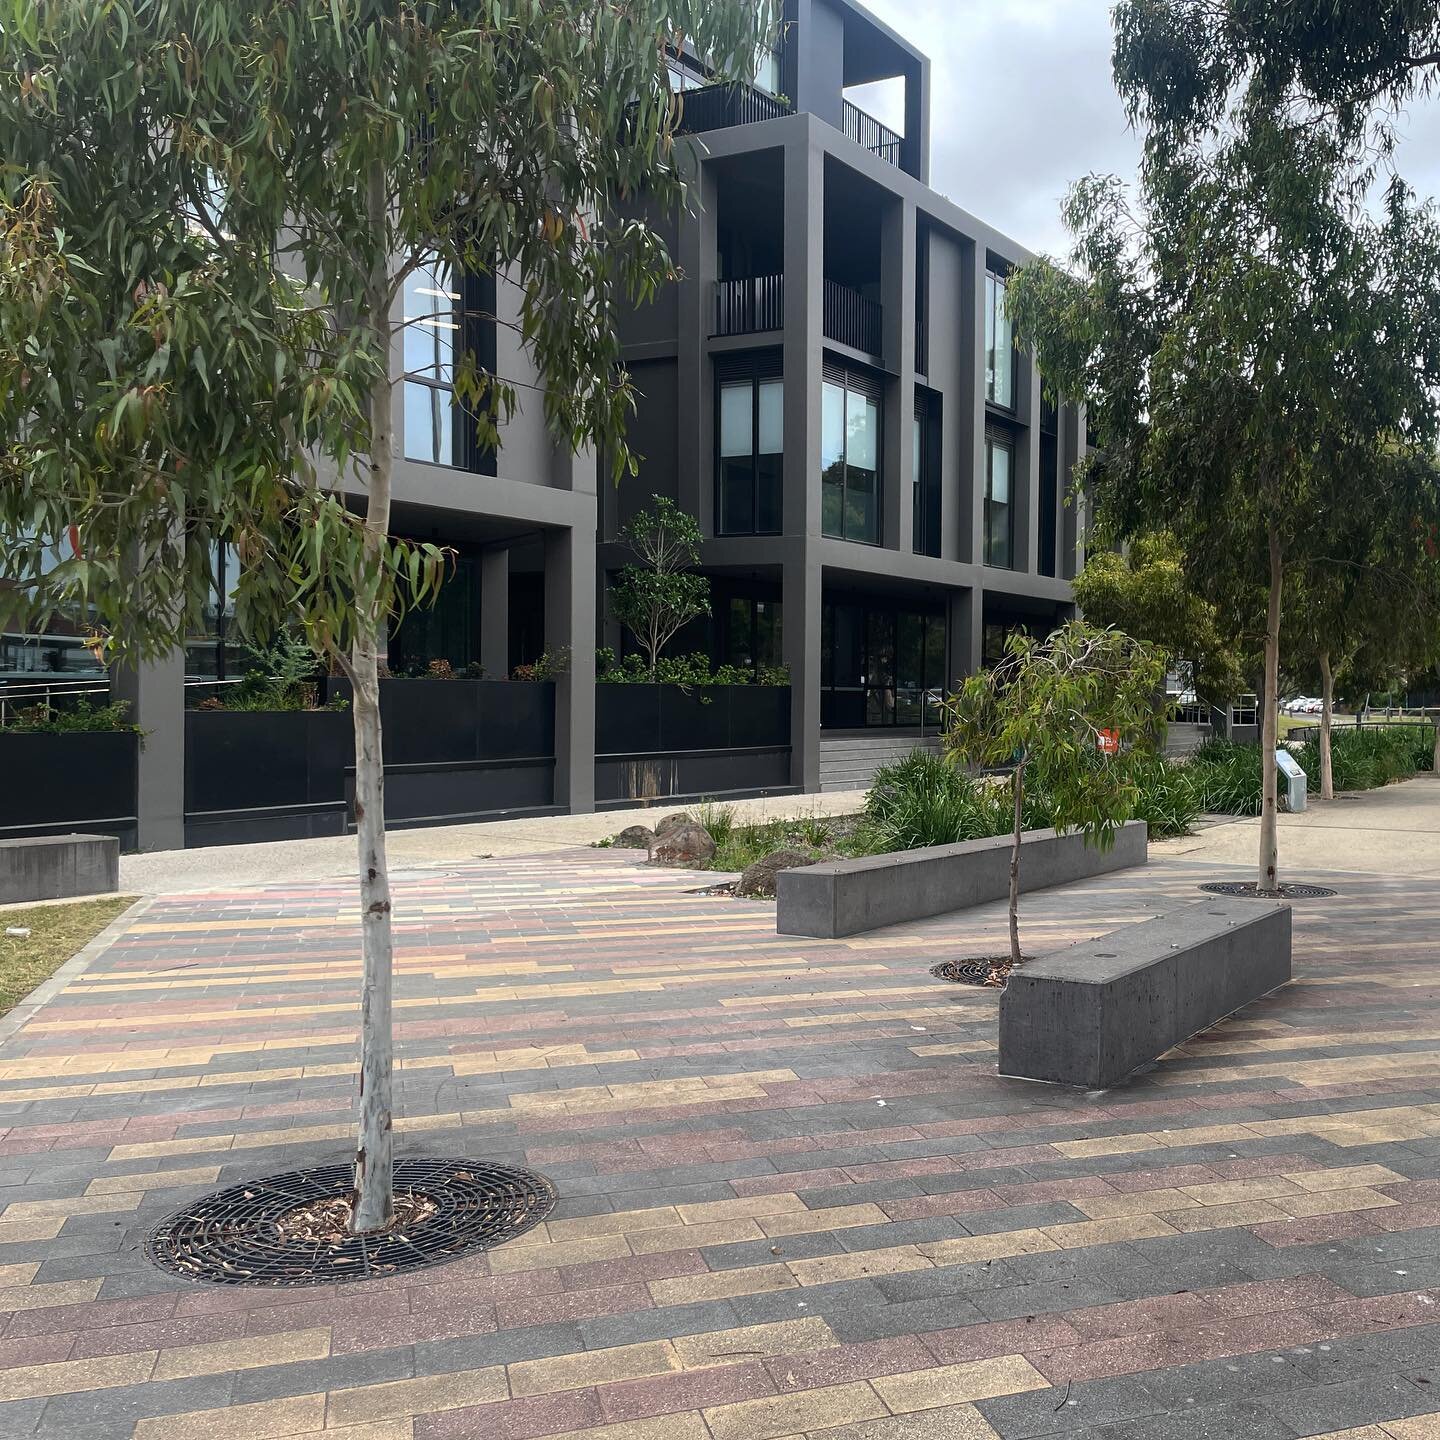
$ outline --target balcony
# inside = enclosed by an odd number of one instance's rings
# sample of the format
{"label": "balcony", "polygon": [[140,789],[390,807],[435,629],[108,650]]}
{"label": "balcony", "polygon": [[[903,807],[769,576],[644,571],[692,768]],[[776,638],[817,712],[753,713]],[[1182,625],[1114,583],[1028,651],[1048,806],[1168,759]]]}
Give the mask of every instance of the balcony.
{"label": "balcony", "polygon": [[676,99],[680,112],[675,129],[681,133],[700,133],[774,119],[791,113],[791,105],[745,84],[722,84],[679,92]]}
{"label": "balcony", "polygon": [[882,352],[882,307],[856,291],[827,278],[823,288],[823,333],[825,337],[868,355],[879,356]]}
{"label": "balcony", "polygon": [[928,374],[928,328],[924,315],[917,315],[915,322],[915,342],[914,365],[916,373],[923,376]]}
{"label": "balcony", "polygon": [[783,273],[717,281],[715,288],[715,314],[712,334],[718,336],[741,335],[782,329],[784,321],[784,278]]}
{"label": "balcony", "polygon": [[843,102],[843,127],[845,135],[890,165],[900,167],[903,137],[890,129],[864,111],[847,100]]}

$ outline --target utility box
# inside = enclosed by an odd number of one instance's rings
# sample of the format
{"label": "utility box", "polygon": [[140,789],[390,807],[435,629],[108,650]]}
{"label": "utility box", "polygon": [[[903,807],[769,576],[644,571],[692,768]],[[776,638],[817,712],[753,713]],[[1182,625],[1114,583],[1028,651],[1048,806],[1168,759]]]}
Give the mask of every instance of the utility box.
{"label": "utility box", "polygon": [[1288,751],[1282,749],[1275,752],[1279,771],[1279,782],[1280,798],[1287,812],[1298,813],[1306,811],[1308,786],[1305,771]]}

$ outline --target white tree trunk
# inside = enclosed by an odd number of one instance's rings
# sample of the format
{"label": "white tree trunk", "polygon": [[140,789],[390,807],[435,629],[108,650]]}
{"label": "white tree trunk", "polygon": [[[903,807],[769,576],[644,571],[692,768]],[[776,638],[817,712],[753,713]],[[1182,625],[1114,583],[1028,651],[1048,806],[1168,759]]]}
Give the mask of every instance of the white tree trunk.
{"label": "white tree trunk", "polygon": [[1016,767],[1012,776],[1013,806],[1013,827],[1012,850],[1009,874],[1009,929],[1011,964],[1018,967],[1022,960],[1018,926],[1019,882],[1023,826],[1023,774],[1024,764],[1023,759]]}
{"label": "white tree trunk", "polygon": [[1283,576],[1283,558],[1278,536],[1272,527],[1268,536],[1269,564],[1269,588],[1264,654],[1264,679],[1262,741],[1262,803],[1257,887],[1261,892],[1272,893],[1278,889],[1278,835],[1277,812],[1278,674]]}
{"label": "white tree trunk", "polygon": [[[393,946],[385,829],[382,733],[379,706],[379,647],[384,618],[373,605],[368,614],[357,614],[351,660],[356,761],[355,810],[359,858],[363,965],[359,1128],[354,1172],[355,1202],[350,1228],[358,1234],[383,1229],[393,1220],[392,1082],[393,1047],[392,1024]],[[374,275],[367,300],[368,319],[388,371],[375,382],[370,398],[370,457],[365,541],[376,551],[389,533],[392,467],[391,397],[388,370],[388,276],[382,268]],[[383,233],[386,199],[383,168],[373,165],[367,184],[372,234]]]}
{"label": "white tree trunk", "polygon": [[1319,742],[1321,779],[1320,799],[1329,801],[1334,799],[1332,734],[1333,696],[1333,676],[1329,652],[1323,650],[1319,656],[1322,685],[1322,705]]}

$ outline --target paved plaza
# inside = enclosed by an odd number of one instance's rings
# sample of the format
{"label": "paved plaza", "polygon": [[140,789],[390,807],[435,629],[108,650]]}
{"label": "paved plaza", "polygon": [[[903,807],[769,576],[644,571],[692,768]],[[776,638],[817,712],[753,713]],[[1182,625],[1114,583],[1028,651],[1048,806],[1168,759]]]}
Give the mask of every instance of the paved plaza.
{"label": "paved plaza", "polygon": [[[354,888],[339,879],[160,896],[132,916],[0,1047],[0,1435],[93,1440],[442,1440],[582,1436],[590,1440],[980,1440],[1062,1434],[1109,1440],[1440,1438],[1440,782],[1424,779],[1345,806],[1363,836],[1367,804],[1404,809],[1420,860],[1399,874],[1371,867],[1366,842],[1343,831],[1326,852],[1338,898],[1296,904],[1296,981],[1119,1090],[1092,1096],[995,1077],[996,992],[932,980],[931,963],[1003,949],[1004,909],[993,906],[835,942],[776,937],[773,905],[694,893],[715,877],[650,869],[638,853],[577,848],[409,871],[396,886],[399,1150],[522,1163],[551,1178],[561,1198],[546,1225],[488,1254],[407,1277],[297,1292],[188,1285],[151,1267],[140,1248],[155,1221],[217,1185],[350,1156],[358,964]],[[1194,900],[1200,881],[1245,875],[1193,841],[1158,847],[1152,865],[1024,899],[1026,949],[1047,950]]]}

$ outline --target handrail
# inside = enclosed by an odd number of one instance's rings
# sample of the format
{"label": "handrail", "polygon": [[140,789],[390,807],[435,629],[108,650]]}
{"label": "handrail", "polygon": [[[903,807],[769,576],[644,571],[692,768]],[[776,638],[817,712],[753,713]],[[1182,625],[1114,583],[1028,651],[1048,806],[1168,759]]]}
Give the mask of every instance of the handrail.
{"label": "handrail", "polygon": [[848,100],[843,100],[842,105],[844,134],[887,163],[900,167],[903,137]]}
{"label": "handrail", "polygon": [[783,329],[784,320],[784,274],[773,274],[715,281],[715,316],[713,334],[719,336],[747,334]]}
{"label": "handrail", "polygon": [[879,356],[882,352],[882,307],[851,288],[826,278],[823,285],[823,332],[825,337],[872,356]]}

